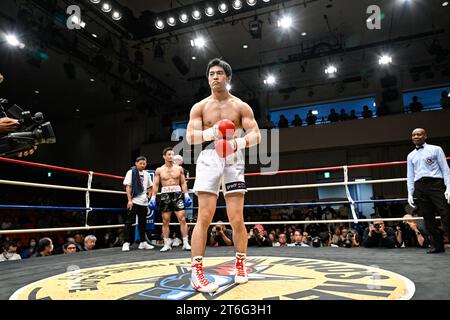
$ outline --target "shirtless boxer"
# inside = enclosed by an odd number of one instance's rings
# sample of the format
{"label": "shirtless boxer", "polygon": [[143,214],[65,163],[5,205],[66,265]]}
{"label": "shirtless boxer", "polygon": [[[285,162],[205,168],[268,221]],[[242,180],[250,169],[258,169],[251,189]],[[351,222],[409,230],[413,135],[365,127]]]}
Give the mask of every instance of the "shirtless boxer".
{"label": "shirtless boxer", "polygon": [[[193,106],[190,113],[190,118],[187,128],[186,140],[190,144],[202,144],[203,150],[197,159],[195,184],[193,189],[198,197],[199,205],[197,222],[194,228],[191,241],[192,247],[191,255],[192,259],[192,268],[191,285],[198,291],[208,293],[217,291],[219,287],[204,276],[202,261],[205,249],[207,230],[215,213],[219,189],[221,185],[225,198],[228,218],[233,231],[233,241],[236,253],[235,270],[235,283],[246,283],[248,279],[245,263],[247,247],[247,234],[243,217],[244,196],[247,190],[244,178],[244,156],[240,150],[259,144],[261,138],[259,129],[252,110],[248,104],[229,93],[226,87],[231,81],[232,69],[228,63],[220,59],[214,59],[209,62],[206,75],[211,89],[211,95]],[[245,130],[246,135],[242,137],[238,136],[243,134],[242,129]]]}
{"label": "shirtless boxer", "polygon": [[156,197],[159,187],[160,181],[162,186],[161,191],[161,195],[160,210],[162,214],[163,223],[162,230],[164,241],[164,247],[159,251],[164,252],[171,250],[170,231],[169,225],[172,212],[176,213],[180,226],[181,233],[183,238],[183,250],[191,250],[188,240],[188,227],[186,223],[184,208],[192,205],[192,201],[189,196],[184,172],[182,167],[173,164],[173,159],[174,153],[172,148],[168,147],[163,150],[163,157],[165,161],[164,165],[156,169],[152,191],[152,196],[149,203],[149,208],[153,210],[157,210]]}

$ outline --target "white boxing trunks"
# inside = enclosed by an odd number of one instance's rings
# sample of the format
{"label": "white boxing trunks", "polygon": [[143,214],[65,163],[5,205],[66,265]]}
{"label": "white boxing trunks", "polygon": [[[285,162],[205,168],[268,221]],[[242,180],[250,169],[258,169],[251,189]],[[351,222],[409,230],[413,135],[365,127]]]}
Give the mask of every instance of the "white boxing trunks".
{"label": "white boxing trunks", "polygon": [[218,197],[220,185],[222,188],[222,192],[226,195],[230,193],[243,193],[247,192],[244,175],[245,165],[244,154],[240,151],[224,159],[218,156],[217,152],[213,149],[206,149],[201,152],[197,160],[196,169],[196,176],[193,190],[195,193],[202,192],[215,193]]}

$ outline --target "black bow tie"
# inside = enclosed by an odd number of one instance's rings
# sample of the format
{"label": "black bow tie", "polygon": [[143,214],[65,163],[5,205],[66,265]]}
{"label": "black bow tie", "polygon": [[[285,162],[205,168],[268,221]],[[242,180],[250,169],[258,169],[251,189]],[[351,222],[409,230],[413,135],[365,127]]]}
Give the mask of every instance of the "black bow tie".
{"label": "black bow tie", "polygon": [[416,150],[422,149],[425,147],[422,145],[420,146],[416,146]]}

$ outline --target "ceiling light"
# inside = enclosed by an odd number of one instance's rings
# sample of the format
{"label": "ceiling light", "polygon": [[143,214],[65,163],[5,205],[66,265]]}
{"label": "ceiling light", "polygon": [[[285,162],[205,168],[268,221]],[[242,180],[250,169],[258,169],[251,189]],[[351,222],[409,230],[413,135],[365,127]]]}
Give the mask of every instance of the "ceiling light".
{"label": "ceiling light", "polygon": [[236,10],[238,10],[242,8],[242,4],[243,5],[241,0],[234,0],[232,3],[232,7]]}
{"label": "ceiling light", "polygon": [[122,18],[122,14],[120,12],[116,11],[114,11],[112,15],[112,19],[117,21],[121,19]]}
{"label": "ceiling light", "polygon": [[195,60],[198,59],[194,56],[192,56],[192,60]]}
{"label": "ceiling light", "polygon": [[92,34],[93,37],[96,38],[98,37],[97,34]]}
{"label": "ceiling light", "polygon": [[192,13],[192,15],[193,19],[198,20],[201,18],[201,12],[198,10],[194,10]]}
{"label": "ceiling light", "polygon": [[104,3],[102,6],[101,10],[105,12],[110,12],[112,10],[112,6],[108,3]]}
{"label": "ceiling light", "polygon": [[249,48],[248,47],[247,43],[246,45],[245,43],[242,47],[245,49]]}
{"label": "ceiling light", "polygon": [[219,3],[218,9],[220,13],[226,13],[228,10],[228,5],[224,2],[220,4]]}
{"label": "ceiling light", "polygon": [[276,83],[276,79],[273,75],[269,75],[265,80],[264,78],[264,84],[269,85],[274,85]]}
{"label": "ceiling light", "polygon": [[380,65],[386,65],[392,63],[392,57],[388,55],[382,55],[384,56],[380,57],[379,62]]}
{"label": "ceiling light", "polygon": [[95,82],[95,79],[94,78],[90,78],[91,83],[92,82]]}
{"label": "ceiling light", "polygon": [[449,5],[449,3],[450,2],[446,1],[442,3],[442,6],[445,7]]}
{"label": "ceiling light", "polygon": [[169,18],[168,16],[167,23],[169,26],[175,26],[176,22],[176,19],[172,16],[170,16]]}
{"label": "ceiling light", "polygon": [[290,28],[292,26],[292,22],[293,22],[291,17],[287,16],[285,16],[278,20],[277,24],[279,28],[280,27],[286,29]]}
{"label": "ceiling light", "polygon": [[329,66],[325,69],[325,74],[335,74],[337,72],[337,68],[335,66],[331,65]]}
{"label": "ceiling light", "polygon": [[246,1],[249,6],[254,6],[256,4],[257,0],[248,0]]}
{"label": "ceiling light", "polygon": [[185,13],[181,13],[183,14],[180,14],[179,18],[180,22],[185,23],[187,23],[189,20],[189,18],[187,14]]}
{"label": "ceiling light", "polygon": [[307,36],[307,33],[306,32],[302,32],[301,35],[302,36]]}
{"label": "ceiling light", "polygon": [[209,6],[209,8],[208,6],[205,10],[205,14],[210,17],[214,15],[215,11],[214,12],[214,8]]}
{"label": "ceiling light", "polygon": [[40,92],[41,91],[35,90],[35,94],[39,94]]}
{"label": "ceiling light", "polygon": [[100,3],[101,0],[90,0],[91,3],[96,4]]}
{"label": "ceiling light", "polygon": [[201,48],[205,46],[206,42],[204,38],[202,37],[197,37],[197,38],[190,41],[192,47],[197,47]]}
{"label": "ceiling light", "polygon": [[164,27],[164,22],[160,19],[159,19],[155,22],[155,26],[159,29],[163,29]]}

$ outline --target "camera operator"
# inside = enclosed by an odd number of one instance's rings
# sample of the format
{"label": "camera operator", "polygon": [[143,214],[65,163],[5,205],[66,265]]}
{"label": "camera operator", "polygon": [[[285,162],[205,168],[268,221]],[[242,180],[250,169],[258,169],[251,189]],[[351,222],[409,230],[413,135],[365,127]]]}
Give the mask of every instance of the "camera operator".
{"label": "camera operator", "polygon": [[218,221],[218,224],[212,227],[209,238],[209,242],[211,246],[233,246],[233,240],[232,242],[233,235],[232,230],[226,228],[226,226],[221,224],[224,221]]}
{"label": "camera operator", "polygon": [[390,227],[386,227],[382,220],[374,220],[373,223],[368,226],[364,231],[363,239],[363,243],[364,247],[376,247],[395,248],[395,234],[394,230]]}
{"label": "camera operator", "polygon": [[[3,108],[0,108],[0,120],[0,136],[13,132],[14,132],[18,129],[20,124],[18,120],[7,117],[5,113],[3,112]],[[20,157],[25,156],[32,155],[37,148],[37,146],[34,146],[33,148],[27,151],[18,153],[17,156]],[[0,84],[3,82],[4,78],[2,74],[0,72]]]}
{"label": "camera operator", "polygon": [[423,221],[412,220],[413,216],[409,214],[402,216],[405,220],[397,226],[395,231],[396,237],[396,245],[399,247],[413,247],[428,248],[430,243],[429,241],[428,234],[424,226]]}
{"label": "camera operator", "polygon": [[255,227],[251,229],[250,230],[248,234],[248,246],[269,247],[273,246],[273,245],[272,241],[268,238],[267,232],[262,225],[255,225]]}

